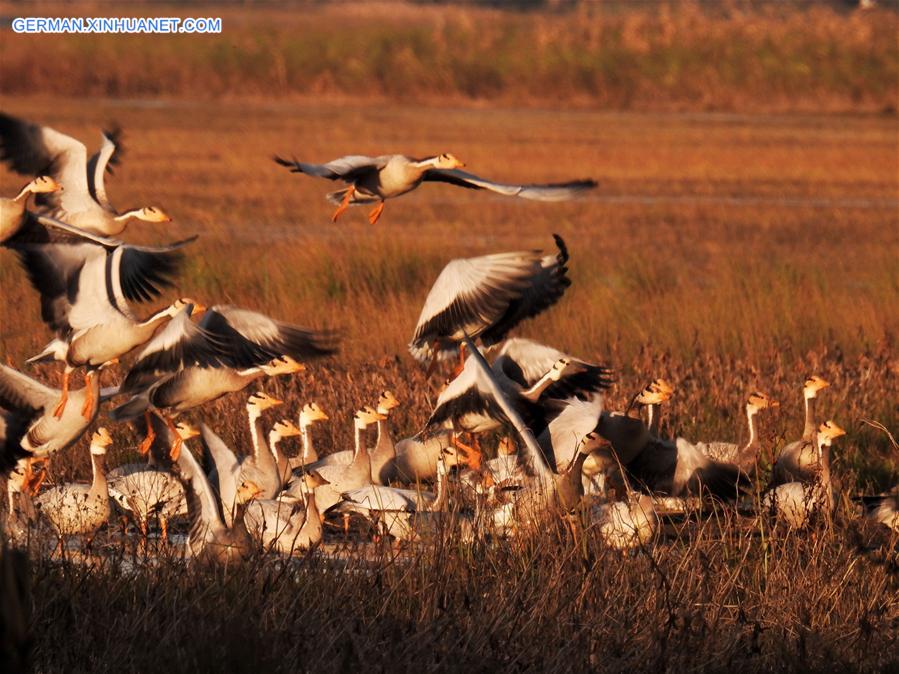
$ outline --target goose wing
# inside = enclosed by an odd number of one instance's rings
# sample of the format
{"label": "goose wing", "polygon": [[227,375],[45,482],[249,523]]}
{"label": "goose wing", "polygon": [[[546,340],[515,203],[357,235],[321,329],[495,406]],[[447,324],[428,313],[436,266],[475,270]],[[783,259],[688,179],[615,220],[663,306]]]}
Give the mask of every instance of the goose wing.
{"label": "goose wing", "polygon": [[92,199],[88,185],[87,170],[87,150],[82,142],[48,127],[44,127],[4,114],[0,113],[0,157],[16,172],[32,175],[49,174],[61,184],[63,189],[57,192],[42,194],[36,203],[62,214],[82,212],[100,208],[99,204]]}
{"label": "goose wing", "polygon": [[241,480],[242,466],[236,455],[215,432],[205,424],[201,424],[200,427],[204,458],[211,460],[213,470],[209,471],[215,488],[218,492],[220,504],[231,512],[236,505],[237,495]]}
{"label": "goose wing", "polygon": [[[351,510],[360,509],[364,511],[415,511],[417,507],[417,501],[402,490],[376,485],[368,485],[363,487],[343,493],[342,498]],[[339,508],[342,510],[347,508]]]}
{"label": "goose wing", "polygon": [[230,364],[230,360],[225,351],[226,346],[216,337],[191,320],[192,305],[187,305],[150,340],[139,355],[119,389],[120,394],[134,393],[154,384],[163,375],[175,373],[189,366],[214,367]]}
{"label": "goose wing", "polygon": [[580,180],[561,183],[519,185],[498,183],[458,169],[432,169],[425,170],[422,181],[442,182],[471,189],[486,189],[507,196],[515,196],[531,200],[546,201],[560,201],[572,199],[585,191],[597,187],[597,182],[591,179]]}
{"label": "goose wing", "polygon": [[110,130],[105,130],[102,135],[102,142],[100,150],[91,157],[87,164],[87,172],[88,186],[91,196],[102,206],[111,212],[113,209],[108,199],[105,187],[105,172],[113,173],[113,167],[119,164],[123,152],[121,144],[122,130],[116,127]]}
{"label": "goose wing", "polygon": [[19,459],[26,457],[28,453],[21,447],[21,443],[31,423],[39,412],[30,408],[26,410],[20,409],[13,413],[0,408],[0,476],[7,475]]}
{"label": "goose wing", "polygon": [[328,355],[335,352],[334,337],[331,333],[314,331],[275,320],[261,313],[226,305],[218,305],[208,310],[200,322],[200,327],[222,345],[232,366],[245,368],[259,365],[280,357],[287,356],[300,360]]}
{"label": "goose wing", "polygon": [[597,393],[609,388],[613,380],[612,370],[605,366],[581,360],[552,347],[524,338],[511,338],[506,340],[498,350],[492,366],[497,371],[526,389],[531,387],[545,375],[559,359],[567,358],[581,366],[583,371],[572,374],[551,385],[543,394],[544,398],[564,399],[576,395],[586,397],[593,393]]}
{"label": "goose wing", "polygon": [[280,165],[289,168],[292,173],[300,173],[332,180],[340,179],[349,182],[353,182],[368,174],[378,171],[386,166],[392,155],[386,155],[375,157],[371,157],[359,155],[351,155],[336,159],[325,164],[317,164],[305,163],[294,160],[288,160],[275,156],[274,161]]}
{"label": "goose wing", "polygon": [[191,526],[190,533],[190,539],[192,543],[209,538],[210,534],[215,535],[225,530],[219,503],[199,464],[190,451],[185,448],[181,451],[177,461],[181,480],[184,486]]}
{"label": "goose wing", "polygon": [[564,470],[576,456],[580,444],[584,437],[596,428],[603,406],[601,396],[596,396],[588,400],[582,400],[576,397],[563,401],[555,401],[546,429],[539,437],[539,442],[545,451],[552,457],[558,470]]}
{"label": "goose wing", "polygon": [[[453,260],[442,270],[426,298],[409,349],[416,359],[426,363],[432,356],[434,342],[458,340],[465,333],[472,337],[479,335],[496,321],[502,318],[514,300],[521,297],[540,267],[540,252],[533,251],[496,254],[473,258]],[[447,358],[458,347],[443,344],[440,355]]]}
{"label": "goose wing", "polygon": [[42,319],[53,329],[62,334],[110,322],[119,314],[132,318],[127,301],[145,302],[160,295],[163,288],[170,285],[183,259],[180,249],[193,241],[194,237],[162,247],[133,246],[114,239],[96,235],[44,216],[29,216],[24,227],[3,245],[15,251],[33,286],[41,295]]}
{"label": "goose wing", "polygon": [[40,410],[52,404],[58,399],[59,391],[48,387],[21,372],[0,363],[0,407],[10,410],[35,411]]}
{"label": "goose wing", "polygon": [[[482,374],[473,357],[469,356],[461,373],[448,384],[438,397],[435,407],[425,426],[426,431],[433,431],[451,421],[469,415],[484,416],[502,423],[508,423],[507,419],[482,378]],[[523,402],[520,397],[513,396],[512,402]]]}
{"label": "goose wing", "polygon": [[567,276],[568,269],[566,265],[569,258],[567,247],[560,236],[552,234],[558,249],[557,254],[543,256],[523,292],[508,305],[504,314],[491,324],[481,335],[484,345],[494,344],[505,338],[509,331],[525,320],[536,316],[557,303],[571,283]]}

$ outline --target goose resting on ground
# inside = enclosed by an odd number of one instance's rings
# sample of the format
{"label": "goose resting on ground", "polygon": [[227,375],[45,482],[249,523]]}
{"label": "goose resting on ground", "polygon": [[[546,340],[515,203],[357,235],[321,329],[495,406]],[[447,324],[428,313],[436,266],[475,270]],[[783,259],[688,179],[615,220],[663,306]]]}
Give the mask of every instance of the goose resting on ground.
{"label": "goose resting on ground", "polygon": [[516,185],[497,183],[460,170],[465,165],[451,154],[445,153],[422,159],[414,159],[404,155],[394,154],[371,157],[356,155],[346,156],[321,165],[286,160],[276,156],[274,162],[290,169],[292,173],[304,174],[347,183],[348,187],[328,194],[328,199],[339,206],[331,218],[334,223],[350,205],[369,203],[377,204],[369,214],[369,223],[375,224],[383,212],[385,200],[403,195],[415,189],[423,182],[442,182],[471,189],[485,189],[504,195],[542,201],[557,201],[568,200],[597,185],[595,181],[588,179],[555,184]]}
{"label": "goose resting on ground", "polygon": [[62,186],[62,190],[40,198],[44,213],[92,233],[109,236],[120,234],[132,218],[150,222],[167,222],[172,219],[159,208],[153,206],[129,210],[120,214],[111,205],[106,194],[104,176],[117,162],[117,149],[121,134],[119,130],[103,132],[101,149],[88,160],[86,145],[49,127],[44,127],[0,113],[0,159],[8,163],[11,169],[21,174],[34,175],[48,174]]}
{"label": "goose resting on ground", "polygon": [[65,484],[48,490],[35,499],[35,506],[44,517],[49,521],[60,538],[59,545],[61,550],[64,536],[77,534],[88,534],[88,549],[93,536],[102,525],[106,523],[111,513],[106,472],[105,456],[107,447],[111,444],[112,440],[105,428],[100,427],[92,436],[90,447],[93,479],[91,485],[75,484]]}
{"label": "goose resting on ground", "polygon": [[832,420],[828,420],[820,425],[815,438],[815,464],[807,468],[803,479],[780,484],[766,491],[762,503],[776,518],[785,521],[790,528],[803,528],[815,512],[822,511],[828,514],[832,512],[834,504],[830,470],[830,448],[833,440],[844,435],[845,431]]}
{"label": "goose resting on ground", "polygon": [[25,222],[25,215],[29,197],[33,194],[51,193],[59,190],[60,186],[57,182],[48,176],[40,176],[27,183],[13,199],[0,197],[0,243],[15,235]]}
{"label": "goose resting on ground", "polygon": [[817,393],[830,386],[828,382],[819,376],[813,375],[803,383],[803,396],[805,408],[805,418],[803,432],[800,440],[787,444],[778,453],[773,467],[769,488],[794,481],[807,482],[813,480],[816,473],[819,457],[816,444],[818,430],[816,412]]}

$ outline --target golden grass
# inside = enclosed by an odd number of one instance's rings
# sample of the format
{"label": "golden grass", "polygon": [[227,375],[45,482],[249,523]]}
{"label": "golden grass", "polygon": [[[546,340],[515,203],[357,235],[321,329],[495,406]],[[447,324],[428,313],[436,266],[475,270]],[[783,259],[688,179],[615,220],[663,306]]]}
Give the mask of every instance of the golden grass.
{"label": "golden grass", "polygon": [[200,98],[330,96],[415,101],[501,101],[508,104],[557,104],[613,108],[703,110],[898,110],[899,52],[895,38],[899,25],[895,11],[848,12],[819,3],[579,3],[577,11],[521,13],[471,7],[424,6],[407,3],[298,3],[290,7],[182,6],[105,2],[41,3],[39,11],[8,1],[0,4],[7,16],[218,16],[224,20],[221,35],[19,35],[6,31],[0,47],[0,90],[10,95],[26,94]]}

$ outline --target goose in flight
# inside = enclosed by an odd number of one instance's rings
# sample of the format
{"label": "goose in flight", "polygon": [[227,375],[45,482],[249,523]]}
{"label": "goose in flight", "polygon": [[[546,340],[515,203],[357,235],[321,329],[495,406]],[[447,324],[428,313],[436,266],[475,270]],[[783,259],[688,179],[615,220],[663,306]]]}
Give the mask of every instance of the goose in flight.
{"label": "goose in flight", "polygon": [[487,190],[503,195],[541,201],[557,201],[568,200],[597,185],[595,181],[589,179],[553,184],[518,185],[498,183],[461,170],[465,165],[451,154],[446,153],[421,159],[395,154],[372,157],[353,155],[339,158],[325,164],[311,164],[274,157],[275,162],[295,173],[342,181],[349,186],[327,195],[328,200],[339,206],[331,218],[334,223],[350,205],[370,203],[376,205],[369,215],[369,223],[375,224],[383,212],[385,200],[403,195],[415,189],[423,182],[441,182],[470,189]]}
{"label": "goose in flight", "polygon": [[[61,360],[66,364],[61,398],[56,413],[61,416],[67,403],[70,374],[78,367],[87,367],[85,378],[91,377],[101,366],[112,362],[149,340],[162,323],[176,314],[188,301],[180,300],[142,321],[133,314],[128,303],[148,301],[158,296],[164,287],[170,286],[183,258],[181,248],[194,241],[194,237],[162,247],[133,246],[114,239],[95,235],[50,218],[28,214],[27,223],[18,233],[3,244],[17,255],[32,285],[40,294],[42,319],[58,335],[42,352],[29,361]],[[83,409],[85,417],[91,416],[96,399],[88,398]]]}
{"label": "goose in flight", "polygon": [[[263,375],[273,376],[300,372],[306,368],[295,359],[320,357],[334,353],[332,336],[274,320],[260,313],[227,305],[218,305],[207,310],[198,324],[191,321],[192,305],[187,305],[146,345],[117,392],[130,396],[129,400],[114,409],[110,416],[117,420],[129,420],[154,408],[159,414],[165,409],[171,427],[173,416],[244,388]],[[172,454],[177,457],[178,444],[177,439]]]}
{"label": "goose in flight", "polygon": [[101,148],[89,158],[84,143],[48,127],[43,127],[0,112],[0,158],[19,174],[40,175],[47,174],[62,186],[62,190],[45,193],[38,201],[44,215],[51,215],[65,222],[93,233],[108,236],[120,234],[132,218],[150,222],[167,222],[172,219],[160,208],[153,206],[133,209],[120,213],[113,208],[107,197],[104,177],[118,161],[121,131],[117,130],[103,132]]}
{"label": "goose in flight", "polygon": [[448,263],[437,278],[426,299],[409,346],[410,353],[420,362],[433,364],[438,360],[444,360],[460,352],[460,344],[467,338],[480,341],[488,347],[502,341],[510,330],[526,319],[536,316],[556,303],[570,284],[567,274],[568,250],[561,237],[553,235],[558,251],[555,255],[536,250],[496,254],[472,258],[454,260]]}
{"label": "goose in flight", "polygon": [[49,176],[38,176],[23,187],[14,199],[0,197],[0,243],[11,237],[20,229],[24,222],[28,199],[33,194],[51,193],[60,190],[60,185]]}

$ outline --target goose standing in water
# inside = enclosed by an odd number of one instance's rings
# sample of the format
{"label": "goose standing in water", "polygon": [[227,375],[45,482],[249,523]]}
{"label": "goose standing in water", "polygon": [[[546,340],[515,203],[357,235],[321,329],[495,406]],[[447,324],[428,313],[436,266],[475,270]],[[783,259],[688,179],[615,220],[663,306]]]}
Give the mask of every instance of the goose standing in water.
{"label": "goose standing in water", "polygon": [[296,551],[312,548],[321,542],[323,535],[321,514],[316,503],[315,488],[326,485],[326,481],[313,471],[306,474],[301,478],[305,492],[303,500],[285,495],[275,499],[254,499],[248,506],[245,517],[245,523],[250,534],[260,542],[263,549],[276,551],[283,554],[291,554]]}
{"label": "goose standing in water", "polygon": [[773,468],[769,488],[794,481],[807,482],[813,479],[817,470],[819,455],[816,445],[818,429],[816,413],[817,393],[830,385],[828,382],[819,376],[813,375],[803,383],[803,396],[805,408],[805,421],[801,439],[784,446],[777,455]]}
{"label": "goose standing in water", "polygon": [[[151,417],[150,421],[154,426],[156,440],[149,449],[147,462],[143,464],[125,464],[108,472],[109,492],[114,503],[124,512],[131,514],[139,527],[145,544],[147,539],[150,515],[155,514],[158,518],[163,544],[168,540],[168,522],[173,516],[186,513],[186,501],[182,485],[172,472],[168,452],[171,445],[170,431],[165,423],[157,417]],[[175,429],[184,443],[199,435],[199,430],[181,421]]]}
{"label": "goose standing in water", "polygon": [[28,201],[32,194],[42,194],[55,192],[60,189],[60,185],[54,180],[48,176],[39,176],[25,185],[14,198],[0,198],[0,243],[15,235],[27,220],[25,215]]}
{"label": "goose standing in water", "polygon": [[106,451],[112,440],[106,429],[101,427],[92,436],[90,446],[93,479],[91,485],[73,484],[65,484],[46,491],[35,499],[35,505],[39,511],[51,524],[59,537],[59,550],[63,548],[63,539],[68,536],[79,534],[87,535],[87,545],[89,549],[93,537],[101,526],[107,522],[111,513],[106,470]]}
{"label": "goose standing in water", "polygon": [[[315,489],[316,496],[319,510],[324,513],[340,501],[342,493],[368,485],[372,483],[370,457],[364,437],[366,428],[375,423],[384,416],[373,411],[363,409],[356,412],[354,417],[355,439],[355,453],[352,463],[345,465],[338,464],[322,466],[314,470],[328,483]],[[298,497],[302,495],[291,488],[291,495]]]}
{"label": "goose standing in water", "polygon": [[803,528],[815,512],[822,511],[828,514],[832,512],[834,504],[830,470],[830,448],[833,440],[845,434],[844,430],[831,420],[820,424],[815,440],[815,465],[806,470],[803,479],[780,484],[768,490],[764,495],[762,503],[776,517],[784,521],[792,528]]}
{"label": "goose standing in water", "polygon": [[[294,359],[321,357],[335,352],[329,334],[315,332],[277,321],[259,313],[230,306],[216,306],[207,310],[198,324],[191,322],[192,306],[188,305],[167,324],[144,348],[119,389],[119,393],[130,395],[129,400],[115,408],[110,415],[114,420],[129,420],[153,410],[161,414],[173,425],[172,418],[183,411],[197,407],[227,394],[241,390],[260,377],[297,373],[306,368]],[[171,450],[177,456],[178,442]]]}
{"label": "goose standing in water", "polygon": [[170,217],[160,208],[153,206],[133,209],[120,213],[113,208],[108,199],[105,188],[105,175],[117,161],[116,152],[120,137],[120,131],[103,132],[101,149],[88,159],[86,145],[49,127],[44,127],[0,113],[0,158],[8,163],[11,169],[24,175],[37,175],[47,172],[62,186],[61,190],[48,193],[41,201],[44,213],[92,233],[107,236],[119,235],[125,228],[129,220],[134,219],[158,223],[171,221]]}
{"label": "goose standing in water", "polygon": [[178,472],[184,488],[188,506],[188,514],[191,524],[189,536],[189,546],[194,558],[203,564],[228,566],[241,563],[251,555],[254,545],[244,523],[244,517],[248,503],[259,494],[260,489],[255,484],[246,481],[238,485],[235,496],[236,508],[230,523],[224,521],[221,503],[214,493],[204,473],[190,451],[182,451],[177,458]]}
{"label": "goose standing in water", "polygon": [[595,188],[597,183],[591,179],[554,184],[517,185],[497,183],[460,170],[465,165],[451,154],[444,154],[418,159],[399,154],[394,154],[371,157],[356,155],[342,157],[321,165],[286,160],[276,156],[274,160],[280,165],[289,168],[292,173],[304,174],[327,179],[344,181],[349,187],[328,194],[327,199],[339,206],[331,218],[334,223],[350,205],[370,203],[377,204],[369,214],[369,223],[375,224],[383,212],[385,200],[403,195],[415,189],[423,182],[442,182],[470,189],[487,190],[504,195],[540,201],[560,201],[570,199],[589,189]]}
{"label": "goose standing in water", "polygon": [[290,458],[288,462],[291,470],[304,467],[319,462],[319,456],[314,444],[312,428],[316,423],[329,420],[329,417],[316,402],[306,403],[299,414],[299,420],[302,442],[302,452],[300,456]]}
{"label": "goose standing in water", "polygon": [[753,392],[749,397],[745,407],[749,433],[749,437],[746,445],[742,446],[735,443],[720,442],[696,443],[696,445],[704,454],[717,461],[736,465],[741,471],[747,474],[754,474],[756,469],[756,463],[761,447],[758,431],[756,417],[761,410],[778,407],[779,403],[762,392]]}

